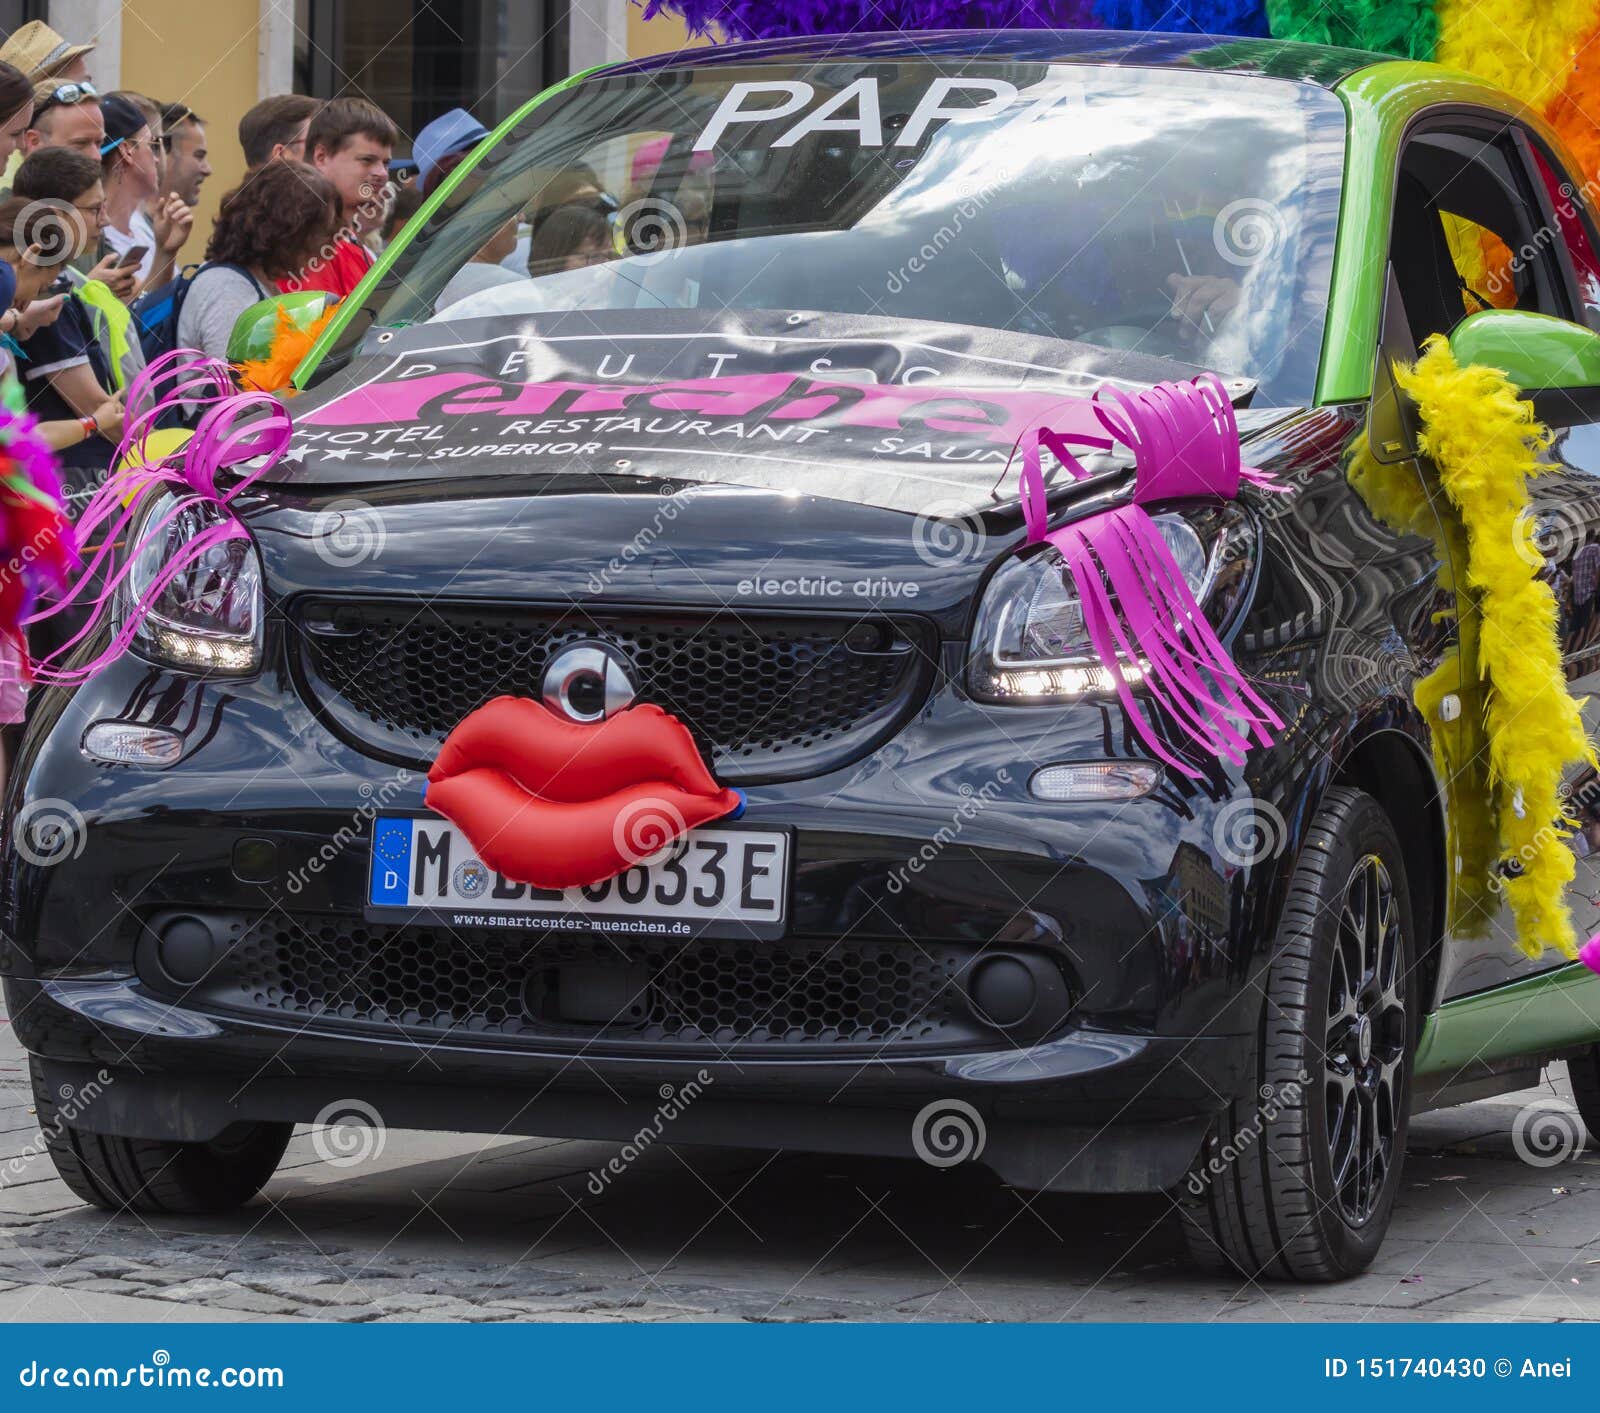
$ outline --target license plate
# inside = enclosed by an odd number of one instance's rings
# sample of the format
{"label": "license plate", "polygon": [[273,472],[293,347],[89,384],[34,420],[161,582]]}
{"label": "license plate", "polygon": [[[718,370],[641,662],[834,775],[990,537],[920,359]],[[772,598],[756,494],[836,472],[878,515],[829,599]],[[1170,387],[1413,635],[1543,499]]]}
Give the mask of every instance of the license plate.
{"label": "license plate", "polygon": [[421,913],[453,926],[483,926],[533,931],[583,931],[625,936],[775,938],[784,933],[788,900],[789,838],[787,831],[705,826],[691,831],[664,852],[601,884],[553,892],[509,881],[480,861],[462,831],[437,817],[379,816],[375,821],[367,913],[377,920]]}

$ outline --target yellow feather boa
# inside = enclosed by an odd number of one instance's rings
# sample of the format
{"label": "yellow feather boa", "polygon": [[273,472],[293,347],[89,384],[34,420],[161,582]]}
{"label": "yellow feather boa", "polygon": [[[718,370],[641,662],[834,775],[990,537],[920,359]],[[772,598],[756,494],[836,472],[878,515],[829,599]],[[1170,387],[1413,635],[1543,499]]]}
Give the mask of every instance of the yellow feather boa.
{"label": "yellow feather boa", "polygon": [[1455,516],[1430,509],[1427,491],[1408,466],[1380,467],[1360,441],[1351,464],[1351,483],[1385,523],[1435,539],[1442,564],[1464,568],[1460,645],[1462,712],[1456,723],[1442,723],[1437,707],[1444,694],[1455,689],[1456,662],[1449,660],[1416,687],[1416,699],[1433,729],[1435,756],[1446,782],[1456,931],[1468,935],[1481,931],[1491,912],[1489,859],[1510,867],[1492,886],[1505,890],[1522,950],[1535,957],[1548,947],[1575,958],[1578,946],[1565,896],[1576,867],[1566,840],[1570,818],[1559,786],[1568,764],[1596,761],[1562,668],[1554,595],[1537,574],[1541,559],[1533,538],[1527,481],[1549,468],[1539,459],[1552,440],[1502,371],[1479,365],[1459,366],[1443,336],[1433,336],[1412,368],[1396,368],[1396,377],[1421,414],[1420,445]]}

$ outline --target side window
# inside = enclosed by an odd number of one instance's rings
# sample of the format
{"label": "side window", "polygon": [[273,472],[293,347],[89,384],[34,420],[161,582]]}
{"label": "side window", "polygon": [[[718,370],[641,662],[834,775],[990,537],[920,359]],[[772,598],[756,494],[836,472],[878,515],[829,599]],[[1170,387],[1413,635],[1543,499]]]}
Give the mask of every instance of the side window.
{"label": "side window", "polygon": [[1591,327],[1600,327],[1600,265],[1589,233],[1590,221],[1586,219],[1584,189],[1559,172],[1536,146],[1530,145],[1537,169],[1554,209],[1558,231],[1568,253],[1587,322]]}
{"label": "side window", "polygon": [[1573,317],[1565,278],[1553,240],[1537,238],[1540,206],[1515,146],[1503,131],[1492,135],[1469,130],[1439,129],[1412,136],[1404,150],[1397,182],[1391,257],[1407,319],[1418,342],[1431,333],[1448,333],[1465,315],[1487,307],[1526,309],[1566,318]]}

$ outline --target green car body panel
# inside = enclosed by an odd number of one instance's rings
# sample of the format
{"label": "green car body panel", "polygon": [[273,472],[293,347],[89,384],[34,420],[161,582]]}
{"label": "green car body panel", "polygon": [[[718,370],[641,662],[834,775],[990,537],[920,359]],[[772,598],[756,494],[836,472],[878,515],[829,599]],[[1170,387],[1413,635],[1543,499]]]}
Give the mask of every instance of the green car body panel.
{"label": "green car body panel", "polygon": [[[1352,68],[1350,51],[1328,50],[1325,74],[1348,114],[1340,213],[1329,290],[1328,313],[1315,393],[1316,405],[1363,402],[1371,397],[1391,232],[1394,180],[1405,135],[1415,119],[1434,108],[1472,109],[1516,118],[1533,131],[1565,169],[1573,165],[1559,140],[1545,123],[1505,93],[1473,77],[1432,63],[1385,59]],[[1416,1064],[1417,1076],[1439,1080],[1487,1062],[1581,1046],[1600,1038],[1600,977],[1576,962],[1443,1004],[1425,1018]],[[432,216],[471,175],[483,158],[542,104],[604,70],[594,67],[538,93],[505,119],[423,204],[406,229],[387,248],[321,335],[294,376],[295,387],[305,387],[366,300]],[[1600,385],[1600,341],[1555,319],[1543,330],[1523,316],[1511,324],[1490,313],[1466,321],[1464,347],[1490,361],[1517,336],[1519,370],[1545,369],[1550,387],[1582,381]],[[1218,46],[1219,61],[1248,47],[1252,56],[1275,42],[1242,40],[1237,46]],[[1536,347],[1527,346],[1531,327]]]}

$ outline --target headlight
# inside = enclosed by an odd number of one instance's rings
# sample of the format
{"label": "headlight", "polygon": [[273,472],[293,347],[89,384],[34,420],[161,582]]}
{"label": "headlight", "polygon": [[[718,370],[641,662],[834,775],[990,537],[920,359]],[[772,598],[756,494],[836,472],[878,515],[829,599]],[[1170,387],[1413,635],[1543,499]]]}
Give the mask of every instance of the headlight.
{"label": "headlight", "polygon": [[[1054,546],[1044,545],[1003,565],[990,580],[978,611],[967,675],[969,690],[980,699],[999,702],[1047,702],[1115,691],[1113,676],[1097,657],[1085,627],[1083,608],[1064,560]],[[1230,504],[1152,517],[1192,593],[1215,628],[1222,632],[1250,579],[1254,562],[1255,530],[1241,508]],[[1124,674],[1135,684],[1141,678],[1140,668],[1127,667]]]}
{"label": "headlight", "polygon": [[240,536],[211,544],[151,597],[150,591],[165,566],[204,531],[229,522],[213,502],[197,500],[180,511],[153,535],[150,529],[171,513],[173,498],[167,494],[152,495],[135,521],[128,542],[138,547],[119,592],[119,617],[126,622],[135,603],[144,600],[148,607],[136,626],[131,645],[143,656],[163,664],[203,672],[239,674],[254,672],[260,664],[263,606],[259,560],[252,541]]}

